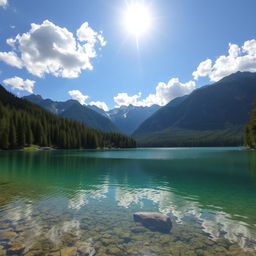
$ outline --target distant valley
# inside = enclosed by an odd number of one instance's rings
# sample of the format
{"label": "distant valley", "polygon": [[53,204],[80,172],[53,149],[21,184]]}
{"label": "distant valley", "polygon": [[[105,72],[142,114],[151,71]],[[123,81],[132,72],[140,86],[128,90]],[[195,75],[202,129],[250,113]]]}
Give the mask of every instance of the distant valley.
{"label": "distant valley", "polygon": [[122,106],[119,108],[115,108],[107,112],[107,114],[111,120],[116,126],[122,132],[128,135],[131,135],[139,126],[141,124],[159,109],[160,109],[160,106],[156,105],[152,105],[151,107],[147,107],[128,105],[130,106]]}
{"label": "distant valley", "polygon": [[144,121],[160,108],[157,104],[150,107],[139,107],[131,105],[127,106],[122,106],[119,108],[115,108],[111,110],[106,112],[96,106],[92,105],[81,105],[78,101],[74,100],[70,100],[62,102],[54,101],[50,99],[43,99],[40,95],[36,95],[32,94],[23,98],[29,101],[42,107],[56,115],[80,122],[84,124],[88,127],[107,132],[120,132],[125,134],[130,135],[138,128],[140,124]]}
{"label": "distant valley", "polygon": [[136,139],[139,145],[156,147],[167,146],[232,146],[243,145],[244,138],[245,126],[249,119],[249,115],[253,105],[253,101],[256,96],[256,73],[244,72],[237,72],[211,85],[207,85],[195,90],[191,94],[176,98],[163,107],[156,105],[149,107],[134,106],[132,105],[119,107],[106,112],[96,106],[85,106],[74,100],[70,100],[63,102],[58,102],[48,99],[44,99],[39,95],[29,95],[24,98],[48,110],[56,115],[81,122],[88,127],[109,132],[120,132],[124,134],[131,135]]}

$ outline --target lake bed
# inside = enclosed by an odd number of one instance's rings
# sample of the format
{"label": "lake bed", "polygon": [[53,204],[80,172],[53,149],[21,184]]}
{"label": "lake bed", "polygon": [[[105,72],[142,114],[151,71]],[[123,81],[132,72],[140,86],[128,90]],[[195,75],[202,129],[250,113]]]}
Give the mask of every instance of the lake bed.
{"label": "lake bed", "polygon": [[[21,152],[23,151],[0,151],[0,255],[87,255],[159,255],[256,255],[256,153],[239,148],[139,148],[137,149],[109,150],[66,150]],[[169,215],[173,224],[170,234],[154,232],[133,221],[133,214],[137,211],[156,211]]]}

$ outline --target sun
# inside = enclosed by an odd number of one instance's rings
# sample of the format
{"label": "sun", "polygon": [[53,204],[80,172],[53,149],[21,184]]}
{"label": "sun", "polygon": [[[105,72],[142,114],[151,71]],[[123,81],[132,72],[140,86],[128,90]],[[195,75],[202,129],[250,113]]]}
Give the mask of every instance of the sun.
{"label": "sun", "polygon": [[130,4],[129,4],[124,14],[124,24],[129,33],[137,37],[141,37],[143,35],[150,29],[152,21],[152,18],[151,13],[148,6],[141,2],[134,2]]}

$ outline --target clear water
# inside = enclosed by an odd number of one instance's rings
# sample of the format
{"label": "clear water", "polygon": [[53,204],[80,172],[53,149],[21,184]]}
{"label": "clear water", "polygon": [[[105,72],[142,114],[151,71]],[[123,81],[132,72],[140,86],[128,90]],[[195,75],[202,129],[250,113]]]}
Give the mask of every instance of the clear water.
{"label": "clear water", "polygon": [[[86,248],[88,255],[177,255],[256,255],[256,152],[250,152],[240,148],[163,148],[159,149],[91,150],[10,152],[0,151],[0,255],[87,255],[81,250]],[[170,216],[174,226],[169,234],[154,232],[133,221],[133,213],[137,211],[159,211]]]}

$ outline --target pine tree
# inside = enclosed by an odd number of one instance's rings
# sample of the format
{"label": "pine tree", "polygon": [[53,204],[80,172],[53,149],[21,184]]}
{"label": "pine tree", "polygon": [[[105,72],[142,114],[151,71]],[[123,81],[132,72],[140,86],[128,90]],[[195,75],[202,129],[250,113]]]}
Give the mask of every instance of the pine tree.
{"label": "pine tree", "polygon": [[18,120],[17,133],[17,145],[19,148],[23,148],[25,145],[25,129],[24,124],[22,120],[23,119],[21,115]]}
{"label": "pine tree", "polygon": [[4,129],[1,134],[0,141],[0,148],[4,149],[8,149],[9,145],[8,140],[9,135],[8,133],[8,129]]}
{"label": "pine tree", "polygon": [[252,148],[256,149],[256,101],[255,103],[255,110],[254,108],[251,112],[251,117],[246,127],[245,136],[245,145],[251,148]]}
{"label": "pine tree", "polygon": [[33,144],[33,135],[31,127],[27,127],[26,134],[26,143],[29,147],[30,146]]}
{"label": "pine tree", "polygon": [[9,139],[9,146],[11,149],[15,149],[17,146],[17,139],[16,128],[13,121],[12,123],[11,121],[9,128],[10,126]]}
{"label": "pine tree", "polygon": [[78,122],[65,119],[56,116],[38,106],[16,97],[0,86],[0,149],[11,149],[22,148],[26,145],[36,144],[42,146],[53,146],[59,148],[94,148],[107,146],[114,147],[132,147],[136,146],[136,142],[130,137],[116,133],[105,133],[92,129],[86,127],[82,124]]}

